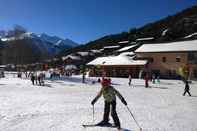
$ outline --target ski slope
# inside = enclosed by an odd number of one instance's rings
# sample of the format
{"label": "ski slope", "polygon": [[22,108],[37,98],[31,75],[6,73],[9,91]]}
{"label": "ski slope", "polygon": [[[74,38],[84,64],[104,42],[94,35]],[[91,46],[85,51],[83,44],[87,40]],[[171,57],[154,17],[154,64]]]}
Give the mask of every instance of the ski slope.
{"label": "ski slope", "polygon": [[[13,76],[8,76],[5,78],[0,78],[0,131],[113,131],[118,130],[113,128],[106,128],[96,127],[84,128],[80,125],[93,122],[92,107],[90,103],[100,88],[100,84],[98,83],[92,84],[92,81],[97,79],[95,78],[87,78],[86,84],[81,84],[81,76],[74,76],[69,78],[65,78],[61,80],[45,80],[46,86],[33,86],[30,81],[31,80],[17,78],[13,78]],[[191,85],[190,84],[192,97],[182,96],[184,89],[184,85],[181,81],[175,80],[161,80],[161,84],[154,84],[150,83],[151,88],[144,88],[144,81],[141,79],[133,79],[132,82],[134,88],[128,86],[128,79],[124,78],[112,78],[113,85],[126,99],[129,107],[140,125],[144,131],[197,131],[197,82],[193,81]],[[139,130],[137,126],[124,105],[117,98],[117,111],[123,128],[129,130],[134,131]],[[103,110],[103,98],[100,98],[95,105],[95,109],[94,124],[102,120]],[[113,122],[111,118],[110,122]]]}

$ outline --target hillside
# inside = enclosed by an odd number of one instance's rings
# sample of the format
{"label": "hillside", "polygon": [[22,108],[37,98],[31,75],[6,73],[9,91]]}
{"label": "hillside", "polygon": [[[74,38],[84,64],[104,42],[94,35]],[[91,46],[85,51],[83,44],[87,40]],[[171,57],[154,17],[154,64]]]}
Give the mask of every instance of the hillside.
{"label": "hillside", "polygon": [[81,51],[85,51],[93,49],[100,49],[104,47],[105,46],[117,45],[118,42],[123,41],[129,40],[130,41],[136,41],[136,39],[141,38],[150,37],[154,37],[154,41],[150,41],[153,42],[164,42],[177,41],[191,39],[195,39],[197,38],[197,34],[189,36],[189,35],[197,32],[197,5],[192,7],[184,10],[172,16],[168,16],[165,18],[155,22],[146,24],[142,27],[138,28],[133,28],[128,31],[129,32],[124,32],[117,34],[108,35],[98,39],[94,41],[91,41],[83,45],[77,47],[73,49],[61,52],[60,56],[69,54],[74,52]]}

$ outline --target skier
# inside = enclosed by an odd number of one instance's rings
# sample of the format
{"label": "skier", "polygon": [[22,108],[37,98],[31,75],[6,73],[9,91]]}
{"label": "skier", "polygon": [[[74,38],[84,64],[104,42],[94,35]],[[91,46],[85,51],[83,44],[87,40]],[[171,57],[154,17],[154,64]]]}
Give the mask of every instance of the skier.
{"label": "skier", "polygon": [[33,85],[34,85],[35,77],[34,73],[31,73],[31,80]]}
{"label": "skier", "polygon": [[190,89],[188,81],[185,82],[185,87],[183,95],[184,97],[186,93],[188,93],[190,97],[191,95],[191,93],[189,91]]}
{"label": "skier", "polygon": [[125,106],[126,104],[127,106],[127,103],[120,93],[113,87],[110,85],[110,81],[107,79],[103,79],[101,83],[102,85],[102,87],[100,91],[97,95],[92,101],[91,104],[94,105],[98,99],[99,99],[102,94],[104,98],[104,111],[103,120],[96,125],[108,125],[109,119],[110,107],[111,105],[111,115],[113,119],[115,125],[119,130],[121,127],[120,123],[116,110],[116,94]]}
{"label": "skier", "polygon": [[132,74],[130,72],[128,79],[129,77],[129,82],[128,83],[130,87],[132,79]]}
{"label": "skier", "polygon": [[155,74],[153,72],[152,77],[152,83],[155,84]]}
{"label": "skier", "polygon": [[44,74],[41,72],[38,76],[38,81],[40,86],[44,86]]}
{"label": "skier", "polygon": [[148,82],[149,80],[149,76],[147,72],[144,79],[145,79],[145,87],[148,88],[149,86]]}
{"label": "skier", "polygon": [[160,75],[158,73],[157,78],[157,83],[160,83]]}

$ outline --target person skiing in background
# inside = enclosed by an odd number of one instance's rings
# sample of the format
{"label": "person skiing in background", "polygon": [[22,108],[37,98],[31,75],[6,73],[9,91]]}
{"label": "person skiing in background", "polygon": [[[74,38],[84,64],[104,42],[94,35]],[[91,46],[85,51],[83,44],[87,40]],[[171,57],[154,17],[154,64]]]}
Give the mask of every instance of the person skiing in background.
{"label": "person skiing in background", "polygon": [[31,73],[31,80],[33,85],[34,85],[35,77],[34,73]]}
{"label": "person skiing in background", "polygon": [[148,88],[149,86],[148,82],[149,80],[149,76],[147,72],[144,79],[145,79],[145,87]]}
{"label": "person skiing in background", "polygon": [[127,103],[123,97],[115,88],[111,86],[109,80],[107,79],[103,79],[101,82],[102,87],[98,94],[97,95],[92,101],[91,104],[94,105],[99,98],[100,98],[102,94],[104,98],[104,109],[103,120],[96,125],[107,125],[109,124],[109,120],[110,106],[111,108],[111,115],[113,119],[115,125],[119,130],[121,127],[120,123],[116,110],[116,96],[118,96],[120,100],[121,100],[124,105],[127,105]]}
{"label": "person skiing in background", "polygon": [[152,76],[152,83],[155,84],[155,73],[153,73]]}
{"label": "person skiing in background", "polygon": [[157,78],[157,83],[160,83],[160,75],[158,73]]}
{"label": "person skiing in background", "polygon": [[128,84],[129,84],[130,87],[132,79],[132,74],[130,73],[128,78],[129,80]]}
{"label": "person skiing in background", "polygon": [[188,91],[190,90],[189,83],[188,81],[185,81],[185,87],[183,95],[184,97],[186,93],[188,93],[190,97],[191,95],[192,94]]}

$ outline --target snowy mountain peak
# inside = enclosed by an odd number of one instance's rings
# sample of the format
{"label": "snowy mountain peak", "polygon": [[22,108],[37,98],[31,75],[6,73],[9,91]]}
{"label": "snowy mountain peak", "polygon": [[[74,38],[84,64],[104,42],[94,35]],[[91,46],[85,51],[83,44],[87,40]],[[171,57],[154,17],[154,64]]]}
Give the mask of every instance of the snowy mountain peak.
{"label": "snowy mountain peak", "polygon": [[[20,43],[24,45],[24,46],[28,46],[33,49],[32,50],[36,51],[39,50],[41,52],[48,54],[50,56],[56,55],[60,52],[64,50],[69,49],[78,45],[78,44],[68,39],[62,39],[56,36],[50,36],[46,34],[38,34],[40,35],[31,32],[27,32],[16,36],[6,37],[0,38],[1,40],[5,42],[5,44],[10,43],[15,47],[13,48],[19,48],[18,46],[14,46],[15,43]],[[15,41],[17,42],[14,42]]]}
{"label": "snowy mountain peak", "polygon": [[69,46],[74,47],[78,45],[78,44],[69,39],[63,39],[59,37],[55,36],[51,36],[44,33],[39,35],[40,39],[41,39],[48,42],[53,43],[58,46],[60,45],[63,46]]}

